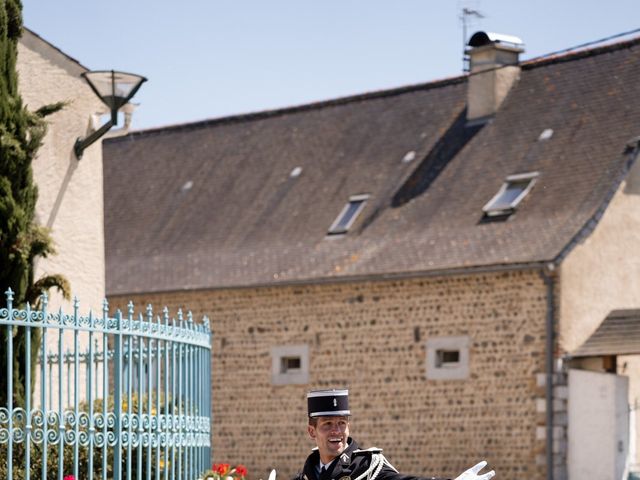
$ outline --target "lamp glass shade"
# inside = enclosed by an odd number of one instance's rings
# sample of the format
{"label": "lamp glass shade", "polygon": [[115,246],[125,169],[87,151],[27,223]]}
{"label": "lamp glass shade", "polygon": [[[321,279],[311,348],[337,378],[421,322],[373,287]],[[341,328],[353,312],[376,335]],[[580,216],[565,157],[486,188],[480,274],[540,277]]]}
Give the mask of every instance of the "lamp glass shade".
{"label": "lamp glass shade", "polygon": [[110,70],[108,71],[93,71],[84,73],[83,75],[91,87],[104,103],[109,107],[111,111],[115,111],[127,103],[146,79],[146,78],[139,75]]}

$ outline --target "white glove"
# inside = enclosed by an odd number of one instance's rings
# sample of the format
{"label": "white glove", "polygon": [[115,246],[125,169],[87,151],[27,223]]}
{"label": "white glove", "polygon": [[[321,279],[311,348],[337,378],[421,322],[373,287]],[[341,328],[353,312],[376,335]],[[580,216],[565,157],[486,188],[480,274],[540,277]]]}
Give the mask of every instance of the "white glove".
{"label": "white glove", "polygon": [[478,472],[484,468],[487,464],[486,460],[481,462],[472,467],[461,474],[454,480],[489,480],[495,476],[495,472],[492,470],[484,474],[478,475]]}

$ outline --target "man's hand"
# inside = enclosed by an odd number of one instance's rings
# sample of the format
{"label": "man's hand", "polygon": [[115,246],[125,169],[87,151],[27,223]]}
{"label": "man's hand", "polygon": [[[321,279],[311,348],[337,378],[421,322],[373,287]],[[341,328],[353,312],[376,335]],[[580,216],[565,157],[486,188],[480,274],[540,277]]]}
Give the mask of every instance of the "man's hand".
{"label": "man's hand", "polygon": [[472,467],[461,474],[454,480],[489,480],[495,476],[495,472],[492,470],[487,473],[479,475],[478,474],[487,464],[486,460],[481,462]]}

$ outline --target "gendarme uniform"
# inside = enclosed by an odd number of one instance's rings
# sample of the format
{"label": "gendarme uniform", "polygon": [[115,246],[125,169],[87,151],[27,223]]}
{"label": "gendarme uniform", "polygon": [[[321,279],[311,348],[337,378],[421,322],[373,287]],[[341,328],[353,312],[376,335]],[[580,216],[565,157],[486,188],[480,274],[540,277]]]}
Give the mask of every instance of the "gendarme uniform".
{"label": "gendarme uniform", "polygon": [[[326,468],[324,472],[320,474],[320,457],[318,449],[314,448],[306,461],[302,471],[293,480],[445,480],[438,477],[422,477],[400,474],[383,455],[381,449],[376,448],[360,449],[356,441],[349,436],[347,447],[340,456],[334,459]],[[332,416],[350,416],[350,411],[348,405],[348,390],[325,390],[309,392],[307,397],[309,417]]]}

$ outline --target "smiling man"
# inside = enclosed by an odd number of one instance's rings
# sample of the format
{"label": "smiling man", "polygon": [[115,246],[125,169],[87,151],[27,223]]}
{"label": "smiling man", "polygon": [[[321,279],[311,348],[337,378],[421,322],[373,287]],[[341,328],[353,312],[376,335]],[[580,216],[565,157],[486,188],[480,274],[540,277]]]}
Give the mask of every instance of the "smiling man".
{"label": "smiling man", "polygon": [[[355,440],[350,437],[349,421],[351,413],[348,402],[348,390],[344,389],[310,391],[307,396],[309,422],[307,429],[310,438],[314,440],[317,446],[308,457],[302,471],[293,480],[438,480],[439,477],[419,477],[399,473],[382,454],[382,449],[372,448],[364,450],[359,448]],[[477,474],[487,463],[481,462],[460,475],[456,480],[490,480],[494,475],[494,470],[484,474]]]}

